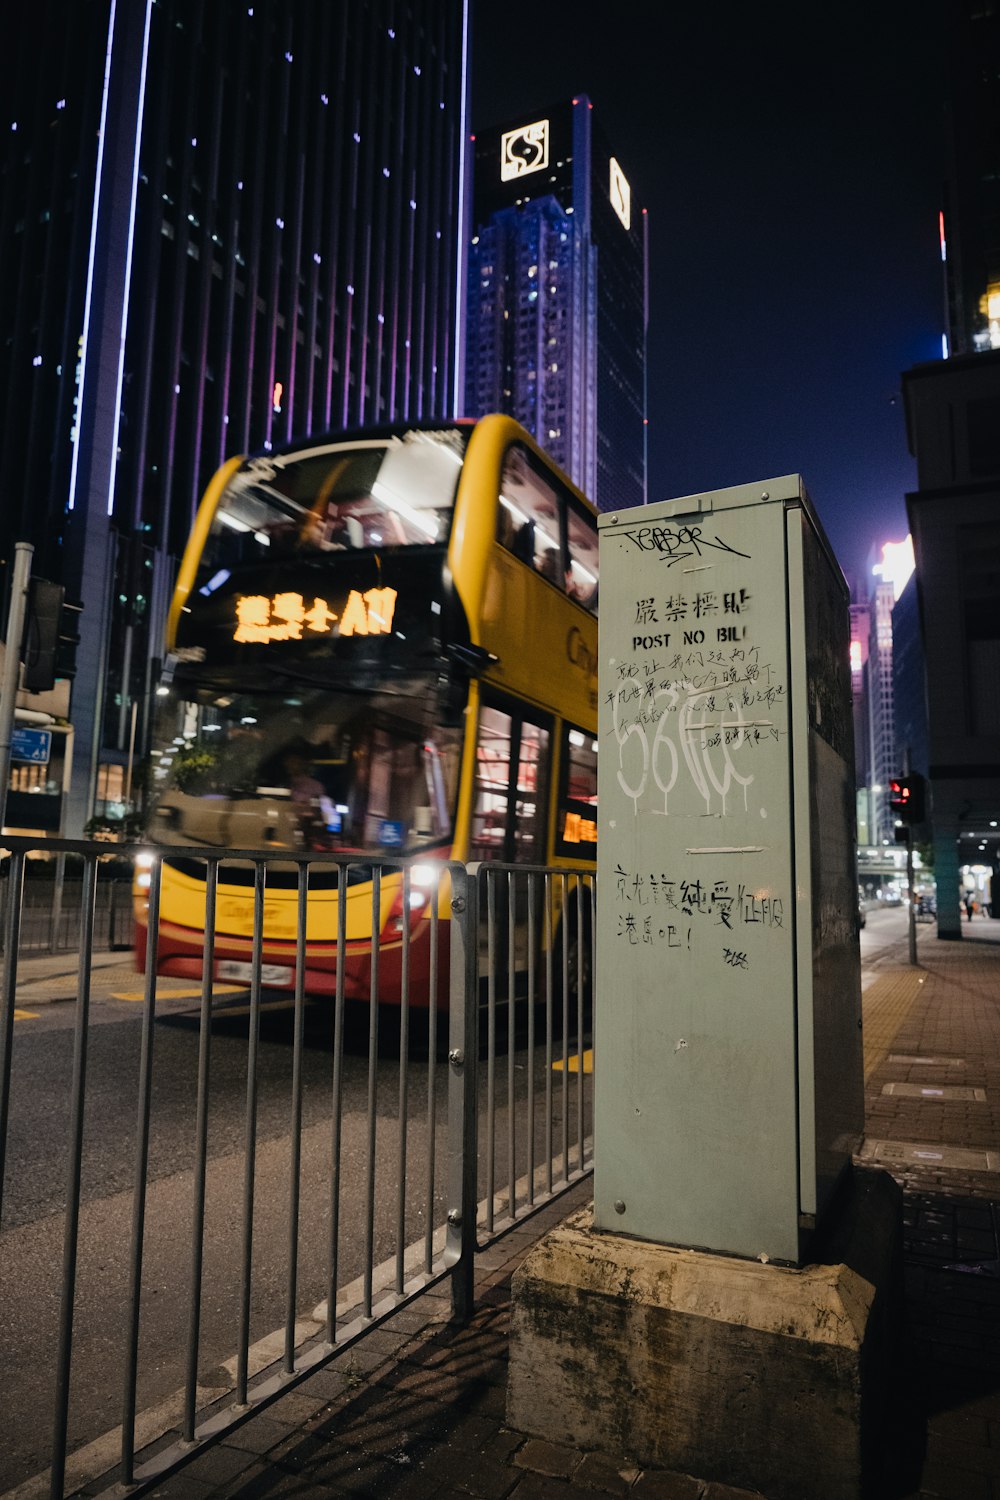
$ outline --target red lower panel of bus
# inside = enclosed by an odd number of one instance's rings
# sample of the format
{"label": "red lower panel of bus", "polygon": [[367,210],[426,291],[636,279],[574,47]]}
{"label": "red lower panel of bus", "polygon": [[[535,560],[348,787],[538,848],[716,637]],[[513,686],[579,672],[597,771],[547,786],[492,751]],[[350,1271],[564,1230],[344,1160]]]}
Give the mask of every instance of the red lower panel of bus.
{"label": "red lower panel of bus", "polygon": [[[164,976],[201,980],[205,935],[161,921],[157,957],[157,973]],[[409,946],[409,1004],[426,1009],[430,1003],[431,940],[429,922],[421,922],[412,934]],[[250,983],[252,948],[248,941],[218,936],[213,957],[214,979],[227,983]],[[309,996],[334,998],[337,982],[336,945],[313,945],[308,949],[304,991]],[[377,992],[380,1003],[399,1006],[402,997],[403,945],[398,936],[379,946]],[[295,945],[284,943],[266,943],[262,952],[261,977],[266,989],[295,992]],[[349,999],[370,1002],[372,982],[372,956],[369,944],[346,944],[344,966],[344,996]],[[437,1007],[447,1009],[450,962],[450,924],[441,922],[438,929]],[[137,969],[146,972],[147,927],[137,919],[135,946]]]}

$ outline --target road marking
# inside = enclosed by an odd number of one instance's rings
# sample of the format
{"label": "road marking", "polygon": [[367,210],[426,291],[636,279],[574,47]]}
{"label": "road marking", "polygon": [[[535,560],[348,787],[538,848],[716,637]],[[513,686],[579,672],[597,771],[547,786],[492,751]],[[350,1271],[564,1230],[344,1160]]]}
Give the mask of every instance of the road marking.
{"label": "road marking", "polygon": [[862,1000],[863,1028],[864,1078],[866,1083],[889,1054],[925,982],[926,975],[913,967],[899,967],[884,972],[864,991]]}
{"label": "road marking", "polygon": [[[583,1071],[584,1075],[593,1073],[593,1049],[586,1049],[583,1054]],[[580,1070],[578,1054],[573,1054],[566,1061],[565,1065],[569,1072],[577,1074]],[[552,1071],[563,1071],[564,1067],[563,1059],[558,1059],[552,1065]]]}
{"label": "road marking", "polygon": [[[251,1005],[233,1006],[227,1005],[218,1009],[215,1014],[217,1019],[224,1019],[245,1017],[251,1014]],[[271,1001],[262,1001],[260,1006],[261,1012],[267,1012],[293,1009],[296,1003],[294,997],[290,996],[284,999]]]}
{"label": "road marking", "polygon": [[[200,998],[202,994],[202,987],[173,990],[166,990],[157,986],[156,993],[156,1000],[172,1000]],[[113,992],[109,998],[132,1002],[143,1002],[146,997],[145,989],[135,991]],[[212,997],[222,996],[245,991],[246,985],[215,984],[212,989]]]}
{"label": "road marking", "polygon": [[933,1165],[942,1168],[969,1171],[981,1171],[994,1173],[1000,1171],[1000,1153],[988,1150],[898,1141],[870,1140],[866,1138],[859,1156],[862,1160],[896,1164]]}
{"label": "road marking", "polygon": [[985,1088],[946,1085],[928,1086],[904,1082],[890,1082],[883,1085],[881,1094],[915,1099],[952,1100],[967,1102],[987,1102],[987,1094]]}
{"label": "road marking", "polygon": [[14,1012],[14,1020],[20,1020],[33,1019],[38,1018],[38,1013],[15,1007]]}

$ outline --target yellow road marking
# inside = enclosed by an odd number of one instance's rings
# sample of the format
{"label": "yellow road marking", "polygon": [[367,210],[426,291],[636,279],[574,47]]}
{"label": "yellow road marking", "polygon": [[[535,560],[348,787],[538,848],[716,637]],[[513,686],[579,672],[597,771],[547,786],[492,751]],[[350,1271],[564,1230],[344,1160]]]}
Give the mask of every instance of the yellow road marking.
{"label": "yellow road marking", "polygon": [[[157,985],[156,1000],[168,1000],[200,998],[202,993],[201,987],[175,990],[166,990]],[[137,991],[113,992],[110,998],[133,1002],[145,1001],[145,989]],[[246,991],[247,985],[230,985],[218,984],[212,986],[213,997]]]}
{"label": "yellow road marking", "polygon": [[927,978],[918,968],[909,967],[892,970],[877,978],[862,995],[864,1075],[866,1083],[887,1056]]}
{"label": "yellow road marking", "polygon": [[[593,1073],[593,1049],[586,1049],[583,1054],[583,1071],[584,1075]],[[579,1055],[573,1054],[567,1060],[566,1065],[569,1072],[576,1073],[580,1071],[580,1062]],[[564,1067],[563,1059],[559,1059],[554,1062],[552,1066],[553,1071],[563,1071]]]}
{"label": "yellow road marking", "polygon": [[[221,1008],[217,1013],[219,1019],[238,1018],[251,1015],[251,1008],[248,1004],[244,1006],[228,1006]],[[295,1008],[295,998],[290,996],[288,998],[279,1000],[262,1002],[261,1007],[262,1012],[280,1011]]]}
{"label": "yellow road marking", "polygon": [[38,1017],[38,1013],[15,1007],[14,1012],[14,1020],[34,1019]]}

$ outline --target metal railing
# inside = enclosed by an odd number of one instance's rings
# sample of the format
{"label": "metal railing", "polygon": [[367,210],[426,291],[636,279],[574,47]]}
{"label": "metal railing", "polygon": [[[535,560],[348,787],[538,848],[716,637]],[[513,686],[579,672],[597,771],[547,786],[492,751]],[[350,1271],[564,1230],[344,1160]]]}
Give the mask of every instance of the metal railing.
{"label": "metal railing", "polygon": [[[81,858],[65,850],[52,854],[47,847],[34,846],[25,864],[19,940],[21,954],[77,952],[83,937],[83,927],[89,919],[84,908],[84,866]],[[105,843],[97,866],[100,878],[97,882],[90,940],[95,951],[129,950],[134,941],[131,889],[132,875],[127,863],[109,852]],[[0,928],[0,945],[5,940]]]}
{"label": "metal railing", "polygon": [[[93,957],[106,844],[48,845],[80,863],[80,952],[73,989],[72,1059],[50,1084],[60,1108],[43,1116],[47,1162],[63,1153],[62,1265],[31,1265],[31,1279],[44,1290],[58,1279],[60,1308],[50,1343],[14,1350],[14,1369],[52,1365],[48,1493],[54,1500],[109,1469],[94,1423],[95,1392],[120,1387],[118,1469],[108,1478],[142,1492],[332,1360],[428,1288],[449,1281],[455,1316],[471,1315],[475,1252],[591,1171],[592,1052],[588,1051],[596,893],[594,876],[538,867],[420,862],[416,884],[412,861],[233,850],[173,849],[151,853],[145,974],[130,994],[106,997]],[[5,1269],[17,1277],[22,1236],[29,1246],[40,1190],[30,1169],[46,1083],[25,994],[36,993],[45,962],[25,948],[26,867],[37,846],[11,838],[3,842],[3,989],[0,1001],[0,1221]],[[171,927],[162,911],[165,858],[201,862],[205,913],[202,973],[193,989],[156,972]],[[245,990],[218,994],[217,955],[231,950],[235,879],[252,928]],[[283,942],[291,989],[276,993],[264,982],[275,953],[268,896],[295,908],[294,942]],[[28,1435],[15,1469],[0,1475],[0,1491],[39,1472]],[[129,1247],[119,1282],[109,1286],[104,1245],[118,1235]],[[306,995],[320,948],[326,954],[328,997]],[[101,1325],[121,1328],[116,1342],[88,1338],[89,1309],[98,1305]],[[19,1317],[5,1330],[0,1335],[9,1351],[33,1320]],[[367,904],[368,945],[355,936],[359,901]],[[166,1432],[175,1438],[150,1456],[142,1450]],[[321,895],[330,929],[315,936]],[[185,1107],[177,1106],[178,1074],[185,1079]]]}

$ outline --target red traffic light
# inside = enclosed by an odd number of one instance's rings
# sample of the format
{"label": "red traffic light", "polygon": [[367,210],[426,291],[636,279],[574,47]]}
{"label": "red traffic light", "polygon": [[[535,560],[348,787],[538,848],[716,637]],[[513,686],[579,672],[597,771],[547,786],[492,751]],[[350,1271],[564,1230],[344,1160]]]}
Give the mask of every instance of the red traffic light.
{"label": "red traffic light", "polygon": [[900,819],[908,823],[924,822],[925,812],[924,777],[917,775],[892,779],[888,784],[889,806]]}
{"label": "red traffic light", "polygon": [[909,784],[904,779],[894,779],[889,782],[889,803],[892,810],[903,815],[908,808],[911,794]]}

